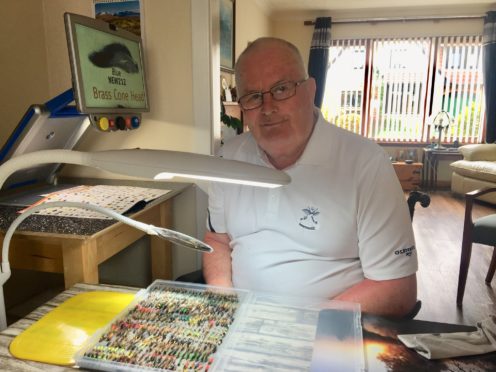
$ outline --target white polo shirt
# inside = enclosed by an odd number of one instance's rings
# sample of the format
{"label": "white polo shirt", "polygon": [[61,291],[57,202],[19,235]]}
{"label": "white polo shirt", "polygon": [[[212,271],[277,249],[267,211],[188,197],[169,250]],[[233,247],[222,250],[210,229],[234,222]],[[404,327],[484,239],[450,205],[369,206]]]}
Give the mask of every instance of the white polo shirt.
{"label": "white polo shirt", "polygon": [[[209,191],[209,219],[206,226],[213,232],[229,234],[232,251],[232,277],[234,287],[304,296],[332,297],[365,279],[384,280],[404,277],[417,272],[417,258],[413,233],[406,201],[393,168],[385,152],[374,142],[327,123],[319,112],[317,122],[306,149],[297,163],[285,170],[293,179],[289,185],[273,189],[217,183],[211,183]],[[271,167],[249,132],[234,138],[223,146],[220,153],[223,157]]]}

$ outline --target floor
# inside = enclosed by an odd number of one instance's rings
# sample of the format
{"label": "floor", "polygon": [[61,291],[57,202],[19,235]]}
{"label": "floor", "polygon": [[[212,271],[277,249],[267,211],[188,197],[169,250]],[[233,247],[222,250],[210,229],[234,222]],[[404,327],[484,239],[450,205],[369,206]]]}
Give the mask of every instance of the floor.
{"label": "floor", "polygon": [[[496,277],[493,281],[493,287],[485,285],[485,279],[492,253],[492,247],[474,244],[467,282],[464,300],[462,309],[456,306],[456,295],[458,280],[465,203],[462,198],[454,198],[449,191],[430,192],[431,204],[427,209],[417,205],[414,216],[413,223],[419,260],[419,270],[417,275],[418,285],[418,297],[422,302],[422,307],[416,319],[472,325],[491,314],[496,314]],[[496,212],[496,207],[486,204],[477,203],[474,207],[473,216],[476,218]]]}

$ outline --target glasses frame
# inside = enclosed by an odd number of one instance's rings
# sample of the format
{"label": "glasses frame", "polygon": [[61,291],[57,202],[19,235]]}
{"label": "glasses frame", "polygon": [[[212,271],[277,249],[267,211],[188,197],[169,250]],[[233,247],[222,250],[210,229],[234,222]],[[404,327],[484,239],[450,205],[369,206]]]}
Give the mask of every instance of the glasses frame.
{"label": "glasses frame", "polygon": [[[264,102],[264,98],[265,94],[270,93],[271,97],[276,101],[283,101],[293,97],[296,95],[296,88],[308,80],[308,78],[297,81],[291,81],[293,80],[286,81],[276,84],[265,91],[256,91],[248,93],[240,97],[237,102],[243,110],[248,111],[256,109],[261,107]],[[288,83],[294,84],[294,90],[293,94],[287,97],[281,99],[274,97],[272,90],[275,88]],[[254,107],[249,108],[245,108],[241,102],[242,99],[253,94],[261,94],[261,100],[259,105]]]}

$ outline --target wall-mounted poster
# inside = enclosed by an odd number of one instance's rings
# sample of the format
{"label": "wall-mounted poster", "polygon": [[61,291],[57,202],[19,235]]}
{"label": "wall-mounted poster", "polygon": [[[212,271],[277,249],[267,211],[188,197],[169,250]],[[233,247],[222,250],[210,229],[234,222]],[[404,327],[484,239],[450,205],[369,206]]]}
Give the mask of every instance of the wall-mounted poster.
{"label": "wall-mounted poster", "polygon": [[140,0],[134,0],[129,1],[123,0],[94,0],[95,10],[95,18],[100,19],[116,26],[121,29],[124,29],[133,33],[141,37],[141,21]]}
{"label": "wall-mounted poster", "polygon": [[235,31],[235,0],[220,0],[220,65],[222,70],[232,71],[234,67],[235,57],[234,51]]}

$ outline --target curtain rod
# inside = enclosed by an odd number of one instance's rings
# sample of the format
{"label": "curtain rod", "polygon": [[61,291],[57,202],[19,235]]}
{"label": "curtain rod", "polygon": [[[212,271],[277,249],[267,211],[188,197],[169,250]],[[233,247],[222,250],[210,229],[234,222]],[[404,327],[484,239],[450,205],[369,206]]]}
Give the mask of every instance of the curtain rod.
{"label": "curtain rod", "polygon": [[[362,23],[390,22],[396,22],[419,21],[430,21],[451,20],[474,19],[480,19],[485,17],[485,15],[463,15],[461,16],[427,16],[405,17],[374,18],[366,18],[346,19],[342,19],[332,20],[332,24]],[[303,22],[305,26],[311,26],[315,25],[315,21],[308,20]]]}

